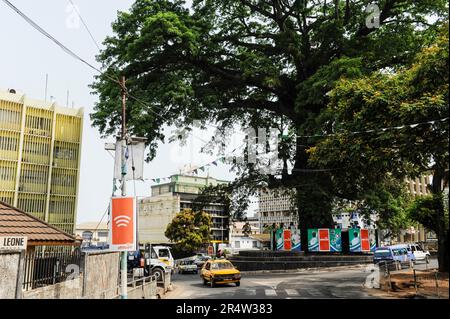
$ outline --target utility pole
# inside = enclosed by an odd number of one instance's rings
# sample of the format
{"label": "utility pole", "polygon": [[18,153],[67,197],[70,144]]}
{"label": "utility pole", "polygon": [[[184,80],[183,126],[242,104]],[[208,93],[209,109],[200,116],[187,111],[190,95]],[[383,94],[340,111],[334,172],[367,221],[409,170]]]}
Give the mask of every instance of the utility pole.
{"label": "utility pole", "polygon": [[[121,194],[124,198],[126,195],[126,184],[125,175],[127,174],[126,169],[126,159],[125,157],[127,144],[126,139],[126,93],[125,78],[123,75],[121,79],[122,107],[122,119],[121,142],[121,173],[122,177],[121,182]],[[127,299],[127,251],[122,251],[121,254],[121,299]]]}

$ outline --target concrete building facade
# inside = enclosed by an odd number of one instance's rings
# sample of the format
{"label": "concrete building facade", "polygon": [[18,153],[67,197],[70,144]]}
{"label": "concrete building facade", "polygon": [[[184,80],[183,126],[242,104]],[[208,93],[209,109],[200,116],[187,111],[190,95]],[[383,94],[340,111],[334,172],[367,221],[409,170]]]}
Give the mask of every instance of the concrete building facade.
{"label": "concrete building facade", "polygon": [[85,222],[76,225],[75,235],[81,237],[83,241],[82,242],[82,247],[87,247],[91,246],[102,247],[106,246],[108,243],[109,228],[107,223],[105,222],[100,223],[96,222]]}
{"label": "concrete building facade", "polygon": [[83,120],[83,108],[75,109],[59,107],[54,103],[30,99],[24,95],[11,91],[0,91],[0,200],[5,202],[33,215],[38,218],[67,232],[73,234],[75,229],[81,148]]}
{"label": "concrete building facade", "polygon": [[[229,183],[214,178],[183,175],[172,175],[169,182],[157,185],[151,187],[151,197],[140,199],[138,203],[139,222],[138,227],[138,239],[140,243],[170,243],[169,239],[164,235],[167,225],[171,222],[175,215],[184,209],[191,209],[195,200],[203,187],[208,186],[214,186],[220,184]],[[210,214],[212,218],[211,239],[218,242],[228,242],[229,238],[229,217],[223,204],[218,202],[206,203],[204,211]]]}
{"label": "concrete building facade", "polygon": [[258,218],[259,216],[259,223],[260,233],[263,233],[265,228],[275,223],[279,225],[282,224],[287,227],[291,225],[298,227],[298,218],[296,213],[296,209],[291,200],[291,195],[287,193],[266,189],[260,189],[258,198],[259,206],[257,213]]}

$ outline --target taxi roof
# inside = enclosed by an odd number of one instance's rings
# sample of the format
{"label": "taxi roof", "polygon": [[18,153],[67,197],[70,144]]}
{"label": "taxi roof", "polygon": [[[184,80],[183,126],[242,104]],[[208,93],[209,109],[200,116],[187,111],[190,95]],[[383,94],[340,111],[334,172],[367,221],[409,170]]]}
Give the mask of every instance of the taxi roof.
{"label": "taxi roof", "polygon": [[206,262],[215,262],[219,263],[224,262],[229,262],[230,264],[230,261],[225,259],[211,259]]}

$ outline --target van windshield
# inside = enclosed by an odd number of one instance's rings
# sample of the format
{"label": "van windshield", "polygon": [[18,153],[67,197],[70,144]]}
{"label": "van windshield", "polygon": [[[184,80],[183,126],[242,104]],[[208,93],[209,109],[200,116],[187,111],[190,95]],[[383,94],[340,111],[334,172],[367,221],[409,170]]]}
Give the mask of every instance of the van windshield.
{"label": "van windshield", "polygon": [[379,257],[390,257],[391,255],[390,250],[386,249],[382,250],[376,250],[374,254],[374,256]]}

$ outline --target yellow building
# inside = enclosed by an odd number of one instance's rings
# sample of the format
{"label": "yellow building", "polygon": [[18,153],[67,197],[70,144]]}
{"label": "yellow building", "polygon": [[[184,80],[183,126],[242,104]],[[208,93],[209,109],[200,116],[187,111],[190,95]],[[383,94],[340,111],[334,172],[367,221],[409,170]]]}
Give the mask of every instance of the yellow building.
{"label": "yellow building", "polygon": [[6,91],[0,91],[0,200],[31,214],[69,233],[74,233],[75,228],[82,133],[83,109],[74,109],[60,107],[53,103],[30,99],[21,94],[17,94],[14,90]]}

